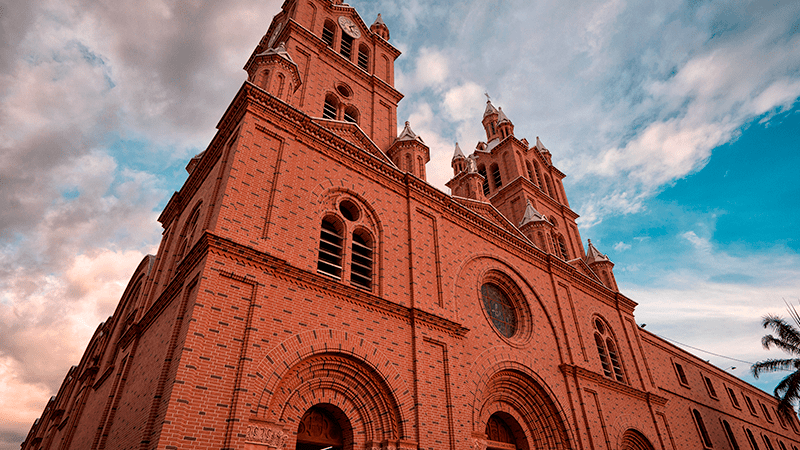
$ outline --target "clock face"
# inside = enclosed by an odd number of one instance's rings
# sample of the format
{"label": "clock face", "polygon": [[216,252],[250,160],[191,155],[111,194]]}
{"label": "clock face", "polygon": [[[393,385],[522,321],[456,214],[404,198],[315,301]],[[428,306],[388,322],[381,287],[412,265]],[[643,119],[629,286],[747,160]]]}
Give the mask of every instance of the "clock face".
{"label": "clock face", "polygon": [[343,31],[353,38],[357,39],[361,37],[361,33],[355,23],[349,18],[341,15],[338,19],[338,22]]}
{"label": "clock face", "polygon": [[268,42],[268,48],[273,48],[273,46],[276,40],[282,29],[282,23],[278,23],[280,24],[277,24],[275,29],[272,34]]}

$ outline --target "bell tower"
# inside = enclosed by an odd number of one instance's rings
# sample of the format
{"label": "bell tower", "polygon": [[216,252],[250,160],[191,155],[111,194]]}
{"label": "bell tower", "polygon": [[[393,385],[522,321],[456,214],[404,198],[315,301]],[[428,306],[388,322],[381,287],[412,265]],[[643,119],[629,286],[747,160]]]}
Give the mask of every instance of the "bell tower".
{"label": "bell tower", "polygon": [[371,26],[365,25],[355,9],[339,0],[286,0],[244,67],[248,74],[248,81],[312,117],[354,123],[383,151],[387,151],[396,138],[397,104],[403,96],[394,87],[394,63],[400,52],[388,42],[390,31],[379,15]]}
{"label": "bell tower", "polygon": [[[486,142],[478,142],[473,153],[466,158],[458,145],[451,162],[455,175],[447,184],[453,195],[489,202],[510,221],[521,229],[537,247],[562,259],[568,261],[584,258],[584,252],[576,222],[578,215],[570,209],[561,180],[566,176],[552,164],[551,154],[538,137],[532,147],[526,139],[520,139],[515,136],[513,123],[502,109],[495,107],[488,98],[481,122],[486,135]],[[476,178],[480,180],[479,188],[475,189]]]}

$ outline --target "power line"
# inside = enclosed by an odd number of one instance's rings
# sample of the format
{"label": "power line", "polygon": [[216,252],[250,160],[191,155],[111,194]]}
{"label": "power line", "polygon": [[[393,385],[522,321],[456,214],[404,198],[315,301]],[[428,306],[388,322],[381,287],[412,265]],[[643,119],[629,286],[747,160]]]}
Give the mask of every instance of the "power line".
{"label": "power line", "polygon": [[670,338],[653,333],[655,335],[665,340],[670,341],[681,346],[690,348],[694,350],[698,351],[715,356],[738,362],[753,365],[754,363],[727,356],[719,354],[702,349],[686,344],[680,342]]}

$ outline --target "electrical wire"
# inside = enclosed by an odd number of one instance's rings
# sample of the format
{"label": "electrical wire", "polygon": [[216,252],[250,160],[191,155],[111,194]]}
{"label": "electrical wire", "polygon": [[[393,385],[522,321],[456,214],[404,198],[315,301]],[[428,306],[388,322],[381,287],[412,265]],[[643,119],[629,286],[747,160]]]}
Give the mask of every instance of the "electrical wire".
{"label": "electrical wire", "polygon": [[712,352],[705,350],[686,344],[680,342],[670,338],[651,332],[653,334],[665,340],[672,342],[681,346],[685,347],[708,354],[718,357],[724,358],[729,360],[751,365],[755,364],[754,363],[723,355]]}

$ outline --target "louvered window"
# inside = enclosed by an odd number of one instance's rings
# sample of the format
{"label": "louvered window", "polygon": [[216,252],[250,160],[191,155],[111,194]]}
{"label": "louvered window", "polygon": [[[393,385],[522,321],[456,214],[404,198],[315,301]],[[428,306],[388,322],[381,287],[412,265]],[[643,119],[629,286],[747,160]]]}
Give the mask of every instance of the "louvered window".
{"label": "louvered window", "polygon": [[372,286],[373,268],[373,253],[372,240],[368,234],[363,230],[359,230],[353,233],[352,242],[351,275],[351,282],[355,285],[366,289],[371,290]]}
{"label": "louvered window", "polygon": [[759,447],[755,438],[751,431],[747,428],[745,431],[751,446],[753,450],[759,450]]}
{"label": "louvered window", "polygon": [[322,38],[325,43],[328,47],[332,47],[334,40],[334,32],[335,26],[332,21],[327,21],[324,26],[322,34]]}
{"label": "louvered window", "polygon": [[334,218],[325,218],[322,222],[321,228],[318,267],[318,272],[340,279],[342,271],[343,243],[342,227]]}
{"label": "louvered window", "polygon": [[494,184],[495,189],[500,189],[502,186],[502,181],[499,166],[495,164],[491,166],[492,176]]}
{"label": "louvered window", "polygon": [[344,114],[344,120],[348,122],[357,123],[358,123],[358,119],[359,115],[358,110],[354,107],[350,106],[345,109]]}
{"label": "louvered window", "polygon": [[337,105],[338,103],[335,98],[331,95],[326,97],[325,102],[323,108],[323,118],[328,119],[335,120],[337,115]]}
{"label": "louvered window", "polygon": [[601,336],[599,334],[595,334],[595,338],[597,349],[600,359],[602,368],[605,376],[611,378],[612,376],[611,366],[608,355]]}
{"label": "louvered window", "polygon": [[352,51],[353,38],[347,34],[343,34],[342,37],[340,47],[340,54],[344,57],[349,60],[351,59]]}
{"label": "louvered window", "polygon": [[484,195],[487,197],[490,195],[490,188],[485,166],[482,165],[478,167],[478,172],[484,179],[483,184],[482,186]]}
{"label": "louvered window", "polygon": [[614,372],[614,376],[616,380],[620,382],[625,382],[624,377],[621,366],[616,349],[614,343],[611,338],[607,338],[606,343],[608,350],[609,356],[612,366]]}
{"label": "louvered window", "polygon": [[358,65],[362,70],[368,71],[369,61],[369,51],[366,46],[362,44],[359,46],[358,57]]}

